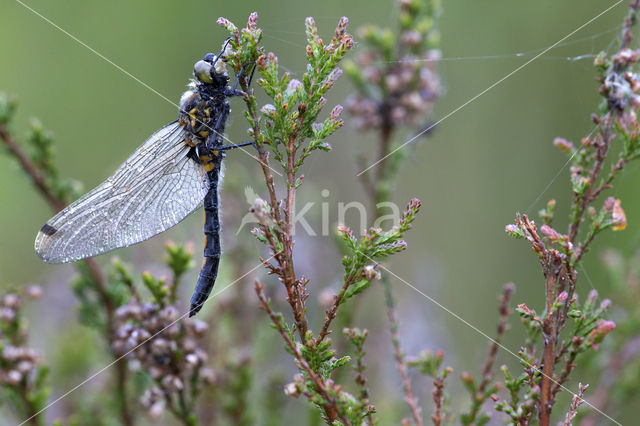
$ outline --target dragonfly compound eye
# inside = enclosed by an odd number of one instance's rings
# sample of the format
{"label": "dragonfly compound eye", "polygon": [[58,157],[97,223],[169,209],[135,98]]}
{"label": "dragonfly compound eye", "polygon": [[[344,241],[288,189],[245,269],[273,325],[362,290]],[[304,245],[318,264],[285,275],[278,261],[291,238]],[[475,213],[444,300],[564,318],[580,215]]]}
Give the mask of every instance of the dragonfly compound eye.
{"label": "dragonfly compound eye", "polygon": [[212,64],[216,57],[213,53],[208,53],[204,56],[203,60]]}
{"label": "dragonfly compound eye", "polygon": [[211,63],[200,60],[194,66],[194,75],[201,81],[205,83],[214,83],[211,75],[211,71],[213,67]]}

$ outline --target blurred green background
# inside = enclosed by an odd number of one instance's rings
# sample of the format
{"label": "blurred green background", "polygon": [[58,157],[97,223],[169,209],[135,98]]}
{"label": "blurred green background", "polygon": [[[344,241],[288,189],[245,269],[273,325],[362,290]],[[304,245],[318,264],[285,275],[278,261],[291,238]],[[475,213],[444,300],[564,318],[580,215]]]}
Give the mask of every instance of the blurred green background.
{"label": "blurred green background", "polygon": [[[410,144],[411,157],[401,174],[394,201],[403,206],[412,196],[421,199],[424,207],[408,238],[409,250],[393,260],[393,271],[478,328],[493,336],[496,319],[496,296],[505,282],[512,281],[518,286],[513,302],[541,306],[543,281],[538,262],[526,244],[508,239],[503,230],[518,211],[534,214],[551,198],[558,198],[558,225],[567,216],[568,170],[559,171],[567,159],[551,145],[557,135],[577,142],[593,128],[589,116],[600,102],[591,58],[570,61],[566,58],[595,54],[614,45],[627,4],[623,3],[440,124],[431,137]],[[0,7],[0,89],[17,96],[20,103],[14,136],[22,139],[30,116],[38,117],[56,136],[57,159],[61,175],[80,179],[88,190],[106,177],[153,131],[176,118],[177,109],[18,3],[7,0]],[[221,15],[242,26],[250,12],[257,10],[266,48],[277,53],[280,65],[295,76],[304,72],[304,17],[314,16],[324,37],[329,37],[340,16],[349,16],[351,33],[363,24],[392,25],[393,1],[172,2],[114,0],[107,2],[28,0],[28,5],[168,98],[177,102],[191,73],[192,64],[208,51],[217,51],[226,34],[214,22]],[[519,2],[494,0],[481,2],[445,2],[441,30],[443,60],[438,69],[446,92],[437,103],[435,119],[444,116],[612,4],[596,0]],[[0,286],[6,288],[44,282],[45,292],[31,321],[41,339],[33,344],[50,349],[74,321],[72,296],[63,283],[74,272],[70,266],[46,266],[32,251],[37,230],[52,214],[13,161],[0,155]],[[446,364],[453,366],[457,376],[463,369],[477,370],[488,345],[484,337],[396,280],[401,316],[401,334],[406,351],[411,354],[426,347],[446,349]],[[310,217],[320,227],[320,202],[329,201],[334,226],[339,202],[366,201],[356,175],[355,153],[374,144],[375,137],[349,129],[348,124],[331,139],[332,152],[312,157],[304,171],[303,201],[316,201]],[[623,201],[629,224],[625,232],[604,235],[587,256],[586,270],[592,282],[582,279],[580,285],[607,293],[607,276],[601,270],[598,252],[612,245],[629,254],[637,250],[639,239],[640,201],[636,196],[640,172],[633,163],[623,174],[614,194]],[[309,255],[299,258],[299,271],[310,277],[313,285],[322,286],[340,277],[330,265],[339,263],[331,238],[299,236],[298,247]],[[164,240],[193,241],[200,247],[202,214],[196,213],[175,229],[136,248],[116,252],[127,261],[152,269],[160,260]],[[264,187],[254,161],[243,153],[232,153],[226,162],[227,190],[238,191],[249,184],[261,195]],[[369,350],[387,358],[387,367],[377,366],[373,398],[384,399],[385,392],[399,393],[383,320]],[[375,286],[366,294],[368,310],[360,314],[356,326],[373,328],[384,315],[381,289]],[[246,141],[246,124],[240,114],[232,114],[227,136],[234,141]],[[515,352],[523,337],[514,317],[505,345]],[[343,78],[327,104],[343,103],[351,88]],[[230,229],[226,238],[251,241],[247,228],[236,237]],[[422,381],[421,402],[429,401],[429,386]],[[502,363],[514,363],[510,355],[501,353]],[[244,214],[244,208],[228,211],[221,214]],[[239,100],[232,103],[236,112],[243,110]],[[326,200],[319,195],[324,188],[331,192]],[[222,276],[233,278],[228,270]]]}

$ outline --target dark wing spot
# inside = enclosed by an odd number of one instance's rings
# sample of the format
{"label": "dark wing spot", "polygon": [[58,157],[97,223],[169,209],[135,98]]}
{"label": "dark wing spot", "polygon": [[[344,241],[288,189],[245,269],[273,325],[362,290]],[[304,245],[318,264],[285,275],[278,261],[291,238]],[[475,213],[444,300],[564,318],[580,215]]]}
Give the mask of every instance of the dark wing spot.
{"label": "dark wing spot", "polygon": [[58,231],[57,229],[45,223],[40,230],[40,232],[41,232],[48,236],[52,236],[54,234]]}

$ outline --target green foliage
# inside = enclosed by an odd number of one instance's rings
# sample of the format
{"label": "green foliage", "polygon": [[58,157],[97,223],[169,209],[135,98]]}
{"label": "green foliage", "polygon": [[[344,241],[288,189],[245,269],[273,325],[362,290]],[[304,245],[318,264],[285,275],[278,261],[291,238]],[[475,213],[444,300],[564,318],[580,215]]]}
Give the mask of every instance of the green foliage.
{"label": "green foliage", "polygon": [[71,282],[71,287],[79,302],[77,308],[79,321],[84,325],[105,332],[106,322],[105,312],[102,308],[101,302],[96,293],[96,283],[94,278],[91,274],[87,265],[79,262],[76,266],[80,275]]}
{"label": "green foliage", "polygon": [[3,127],[2,132],[7,134],[2,135],[9,153],[15,156],[23,168],[28,164],[31,170],[26,170],[31,176],[42,193],[47,197],[47,201],[55,208],[60,208],[72,200],[80,196],[82,192],[82,185],[76,180],[59,178],[55,163],[55,152],[53,147],[54,137],[52,132],[45,129],[40,121],[34,118],[30,119],[26,141],[20,144],[9,137],[7,131],[11,124],[17,110],[18,103],[17,99],[0,91],[0,123]]}
{"label": "green foliage", "polygon": [[[184,273],[193,267],[194,263],[192,260],[193,254],[182,245],[177,245],[173,243],[167,243],[165,247],[167,254],[165,258],[165,262],[171,269],[173,273],[173,288],[175,289],[179,286],[179,282]],[[176,294],[174,290],[171,302],[175,301]]]}
{"label": "green foliage", "polygon": [[434,378],[441,377],[446,378],[451,371],[448,367],[441,371],[440,369],[444,356],[444,351],[438,351],[434,354],[431,350],[426,350],[421,352],[414,358],[407,361],[407,365],[418,369],[421,374]]}
{"label": "green foliage", "polygon": [[343,257],[342,262],[345,272],[343,279],[345,285],[338,296],[338,302],[342,303],[362,291],[369,286],[371,280],[380,274],[371,268],[365,268],[368,263],[381,261],[390,256],[406,249],[406,243],[402,238],[404,233],[409,230],[421,205],[420,200],[412,199],[401,217],[398,225],[385,232],[378,228],[370,228],[359,242],[355,236],[349,228],[343,226],[337,229],[349,253]]}
{"label": "green foliage", "polygon": [[18,104],[17,97],[9,95],[3,92],[0,92],[0,123],[5,125],[9,124],[12,120],[14,116],[17,109]]}

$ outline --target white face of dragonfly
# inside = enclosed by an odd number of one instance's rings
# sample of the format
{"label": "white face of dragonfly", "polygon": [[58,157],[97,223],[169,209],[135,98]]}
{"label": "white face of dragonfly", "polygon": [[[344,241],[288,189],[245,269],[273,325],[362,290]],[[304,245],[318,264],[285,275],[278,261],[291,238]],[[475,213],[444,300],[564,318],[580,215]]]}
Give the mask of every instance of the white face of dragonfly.
{"label": "white face of dragonfly", "polygon": [[205,83],[213,84],[212,71],[219,75],[225,75],[227,71],[225,63],[215,55],[207,55],[205,60],[201,60],[197,62],[194,66],[194,75],[201,81]]}

